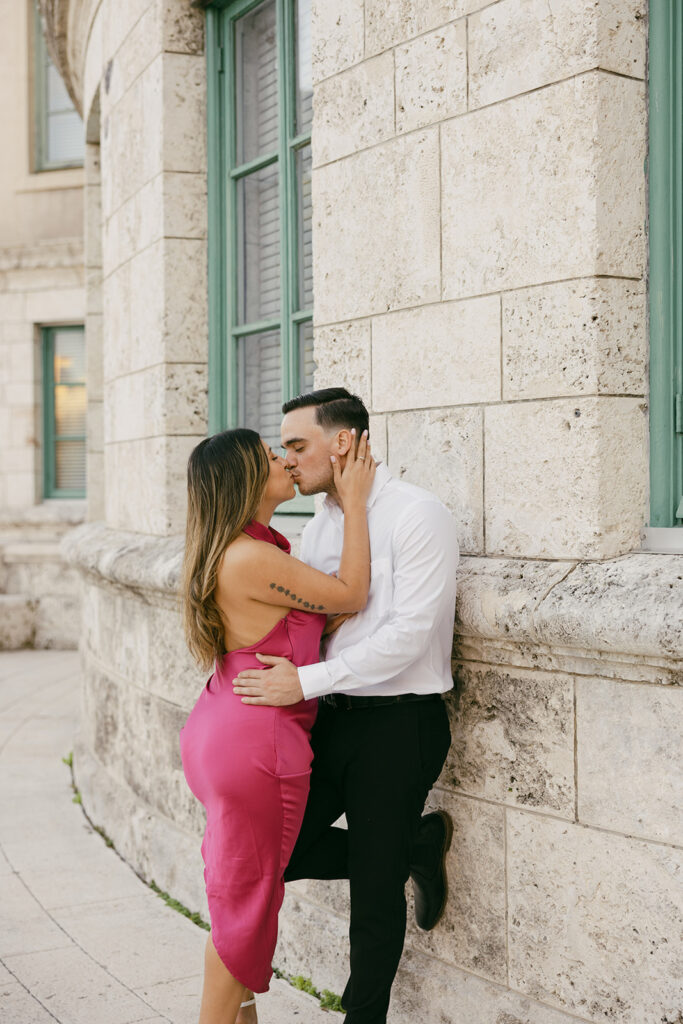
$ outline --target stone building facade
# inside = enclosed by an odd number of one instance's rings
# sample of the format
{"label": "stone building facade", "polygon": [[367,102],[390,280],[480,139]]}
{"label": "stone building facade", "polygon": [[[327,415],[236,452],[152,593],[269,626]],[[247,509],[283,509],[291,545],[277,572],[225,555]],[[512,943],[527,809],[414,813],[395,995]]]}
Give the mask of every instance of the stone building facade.
{"label": "stone building facade", "polygon": [[[648,6],[645,0],[348,0],[316,0],[312,12],[312,224],[316,383],[342,383],[362,394],[371,410],[373,445],[394,473],[438,492],[457,517],[461,552],[454,660],[451,756],[429,801],[451,811],[455,824],[446,919],[429,935],[410,928],[390,1020],[533,1024],[616,1021],[626,1024],[677,1024],[683,1011],[681,722],[683,715],[683,549],[680,522],[656,534],[649,513],[648,140]],[[207,300],[220,274],[210,246],[220,226],[209,203],[216,128],[213,76],[220,71],[214,5],[172,0],[42,0],[54,53],[87,127],[85,252],[89,356],[103,381],[92,397],[92,422],[102,417],[103,445],[88,464],[104,498],[62,545],[83,583],[83,729],[75,754],[75,773],[88,812],[137,870],[197,910],[204,906],[198,838],[203,821],[182,777],[176,735],[203,682],[183,648],[176,591],[182,546],[185,459],[211,421],[211,307]],[[282,917],[276,965],[339,992],[346,973],[346,887],[335,882],[290,885]]]}
{"label": "stone building facade", "polygon": [[[5,98],[0,113],[4,153],[0,162],[0,649],[31,645],[41,647],[77,647],[80,621],[77,572],[65,567],[58,546],[66,530],[85,519],[85,500],[77,498],[54,498],[46,492],[44,467],[46,459],[43,413],[45,389],[43,352],[46,332],[84,324],[86,295],[83,250],[83,168],[76,144],[76,159],[70,148],[51,151],[59,133],[52,133],[51,148],[39,154],[39,128],[50,117],[39,101],[39,69],[44,55],[34,3],[4,0],[0,5],[3,29],[0,52]],[[60,83],[55,82],[51,97],[59,102]],[[73,122],[75,115],[66,113],[58,116]]]}

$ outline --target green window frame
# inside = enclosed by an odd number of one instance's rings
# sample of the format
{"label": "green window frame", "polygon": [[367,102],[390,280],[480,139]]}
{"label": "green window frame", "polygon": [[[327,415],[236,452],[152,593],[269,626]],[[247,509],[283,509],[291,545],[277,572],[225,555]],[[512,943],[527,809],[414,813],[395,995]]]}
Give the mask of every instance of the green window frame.
{"label": "green window frame", "polygon": [[683,6],[679,0],[651,0],[649,11],[649,224],[650,267],[649,284],[650,335],[650,527],[683,527]]}
{"label": "green window frame", "polygon": [[[33,116],[34,125],[33,156],[33,168],[37,172],[79,167],[84,165],[85,135],[82,121],[67,92],[57,69],[50,57],[43,32],[43,25],[37,0],[34,0],[34,43],[33,47],[34,69]],[[62,157],[54,155],[59,147],[65,152]]]}
{"label": "green window frame", "polygon": [[[63,414],[65,420],[80,418],[85,425],[87,402],[85,371],[85,342],[83,325],[45,327],[41,328],[43,365],[43,436],[44,448],[43,471],[43,493],[45,498],[84,498],[86,494],[85,484],[86,436],[85,430],[74,432],[58,432],[58,421]],[[82,344],[81,361],[83,372],[63,372],[57,364],[56,353],[59,336],[81,334]],[[60,456],[67,455],[68,447],[76,444],[82,452],[83,487],[64,486],[63,477],[69,478],[68,457],[62,466]],[[72,394],[76,399],[76,409],[71,398]],[[69,370],[68,363],[64,370]]]}
{"label": "green window frame", "polygon": [[[301,392],[312,377],[312,269],[310,247],[310,195],[311,141],[310,118],[301,98],[311,93],[298,87],[298,77],[305,73],[305,56],[298,62],[306,27],[297,25],[297,15],[302,5],[295,0],[236,0],[213,3],[207,10],[209,268],[209,432],[245,425],[240,392],[250,339],[258,345],[269,333],[274,350],[273,332],[279,332],[279,389],[277,405]],[[249,16],[269,15],[274,3],[277,100],[270,100],[277,113],[277,128],[264,133],[271,141],[264,152],[249,137],[257,134],[246,115],[250,66],[240,64],[243,34]],[[249,249],[255,229],[249,221],[248,194],[257,195],[257,205],[271,184],[259,184],[258,174],[273,184],[269,198],[271,219],[277,217],[279,250],[279,288],[271,283],[273,299],[268,316],[259,315],[265,300],[259,295],[254,302],[249,299]],[[279,511],[308,511],[311,503],[298,498]],[[274,409],[275,394],[268,393]],[[279,445],[274,436],[266,439]]]}

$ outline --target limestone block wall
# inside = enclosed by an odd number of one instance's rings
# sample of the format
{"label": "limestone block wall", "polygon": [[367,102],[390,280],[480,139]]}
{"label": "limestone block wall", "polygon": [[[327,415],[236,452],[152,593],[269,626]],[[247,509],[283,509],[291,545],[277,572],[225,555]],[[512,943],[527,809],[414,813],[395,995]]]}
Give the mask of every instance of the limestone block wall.
{"label": "limestone block wall", "polygon": [[74,237],[20,245],[0,250],[0,615],[5,620],[0,635],[0,648],[13,648],[23,646],[76,648],[80,622],[77,573],[64,566],[58,546],[65,530],[84,519],[83,502],[44,501],[43,484],[43,374],[41,326],[84,322],[85,297],[82,238]]}
{"label": "limestone block wall", "polygon": [[[390,1013],[394,1024],[425,1020],[487,1024],[568,1024],[572,1021],[675,1024],[681,1012],[681,754],[675,739],[683,718],[683,640],[680,621],[681,559],[638,552],[647,512],[647,381],[645,192],[645,2],[570,0],[561,5],[532,0],[426,0],[420,4],[385,0],[314,3],[314,227],[317,384],[346,383],[369,401],[375,450],[396,473],[438,492],[457,516],[462,553],[454,659],[456,689],[449,699],[454,748],[429,802],[449,809],[457,826],[449,861],[450,900],[444,922],[428,936],[411,927]],[[175,590],[181,554],[185,458],[206,427],[206,363],[204,94],[201,15],[179,0],[75,2],[54,6],[56,28],[89,124],[98,124],[101,174],[88,180],[101,193],[102,287],[103,521],[84,525],[63,543],[84,580],[84,724],[75,752],[75,773],[88,811],[135,868],[195,909],[205,909],[199,852],[202,817],[182,782],[177,733],[203,682],[183,647]],[[285,898],[276,964],[339,992],[346,974],[347,892],[344,884],[296,883]]]}
{"label": "limestone block wall", "polygon": [[87,33],[73,31],[67,42],[93,147],[99,144],[99,166],[89,165],[87,186],[90,193],[92,270],[101,280],[101,305],[96,297],[90,310],[101,345],[101,410],[103,419],[101,448],[90,453],[105,483],[102,507],[91,514],[103,516],[110,526],[162,536],[180,532],[184,524],[184,472],[188,453],[207,428],[207,377],[205,79],[203,16],[183,3],[104,3],[85,5],[78,24],[91,24]]}
{"label": "limestone block wall", "polygon": [[27,509],[43,500],[42,418],[43,382],[40,326],[64,323],[82,323],[84,319],[85,296],[82,240],[77,237],[0,250],[0,438],[0,508],[16,510]]}
{"label": "limestone block wall", "polygon": [[640,0],[599,3],[571,0],[557,6],[541,0],[402,4],[389,0],[359,0],[337,18],[338,4],[323,0],[314,5],[314,219],[316,355],[320,385],[344,379],[362,393],[376,415],[375,434],[384,434],[391,471],[436,490],[458,514],[463,552],[541,558],[606,558],[640,547],[640,531],[647,519],[647,362],[645,288],[646,5]]}

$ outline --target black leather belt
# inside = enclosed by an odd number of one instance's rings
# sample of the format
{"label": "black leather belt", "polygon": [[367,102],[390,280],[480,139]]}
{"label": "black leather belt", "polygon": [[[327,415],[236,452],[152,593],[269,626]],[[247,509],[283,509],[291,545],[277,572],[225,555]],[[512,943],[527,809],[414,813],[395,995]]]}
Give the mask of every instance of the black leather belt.
{"label": "black leather belt", "polygon": [[420,694],[406,693],[392,696],[379,696],[375,697],[355,696],[344,694],[330,694],[321,696],[321,701],[337,710],[347,710],[367,709],[400,703],[442,700],[442,694],[438,693]]}

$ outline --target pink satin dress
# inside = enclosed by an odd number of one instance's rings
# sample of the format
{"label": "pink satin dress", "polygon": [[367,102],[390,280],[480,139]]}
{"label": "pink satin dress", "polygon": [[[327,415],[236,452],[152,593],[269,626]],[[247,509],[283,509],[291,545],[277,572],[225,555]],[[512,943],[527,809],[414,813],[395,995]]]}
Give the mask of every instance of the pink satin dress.
{"label": "pink satin dress", "polygon": [[[272,974],[271,963],[277,940],[278,915],[284,896],[284,873],[300,829],[308,794],[311,762],[310,732],[316,717],[316,699],[285,707],[246,705],[233,691],[232,680],[245,668],[263,668],[255,653],[284,657],[299,666],[317,662],[325,615],[298,608],[291,609],[258,643],[229,652],[216,662],[215,669],[179,735],[183,768],[190,789],[206,809],[206,827],[202,848],[212,939],[219,956],[232,975],[255,992],[267,992]],[[244,532],[289,551],[289,542],[275,531],[252,521]]]}

